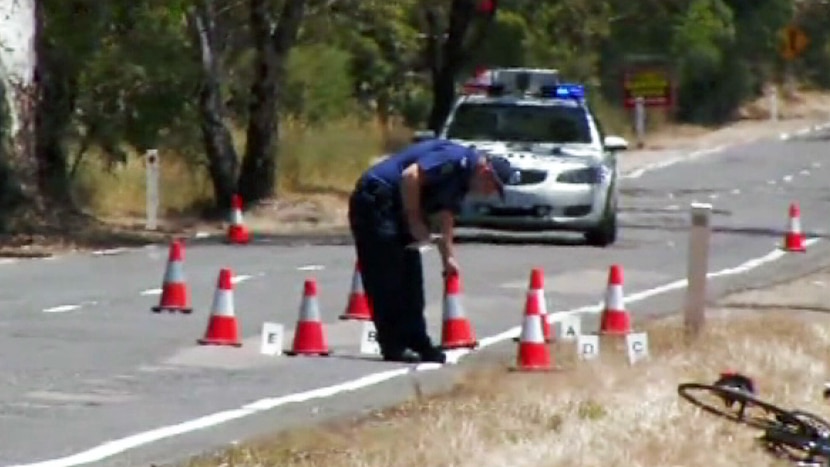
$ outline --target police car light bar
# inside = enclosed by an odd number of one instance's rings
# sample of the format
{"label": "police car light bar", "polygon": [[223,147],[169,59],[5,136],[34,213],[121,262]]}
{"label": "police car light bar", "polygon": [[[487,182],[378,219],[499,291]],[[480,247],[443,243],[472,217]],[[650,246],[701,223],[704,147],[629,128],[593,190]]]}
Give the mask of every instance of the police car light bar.
{"label": "police car light bar", "polygon": [[583,85],[575,84],[559,84],[557,85],[552,85],[542,86],[540,89],[540,97],[564,99],[583,100],[585,99],[585,88]]}

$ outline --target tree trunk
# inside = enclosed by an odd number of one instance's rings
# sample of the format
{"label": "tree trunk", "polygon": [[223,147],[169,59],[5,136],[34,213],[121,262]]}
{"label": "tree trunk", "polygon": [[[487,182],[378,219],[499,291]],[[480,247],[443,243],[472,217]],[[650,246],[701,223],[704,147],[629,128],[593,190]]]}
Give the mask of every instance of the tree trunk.
{"label": "tree trunk", "polygon": [[35,155],[35,105],[37,94],[37,86],[35,80],[35,68],[37,64],[37,52],[35,46],[37,16],[35,0],[19,0],[0,3],[0,85],[4,106],[0,168],[0,212],[5,216],[24,201],[36,201],[38,197],[38,182],[37,159]]}
{"label": "tree trunk", "polygon": [[64,222],[63,214],[75,215],[79,213],[73,200],[68,175],[67,153],[64,143],[67,131],[71,125],[78,92],[78,79],[80,71],[75,63],[72,51],[66,50],[65,44],[53,42],[43,29],[47,21],[44,1],[36,0],[36,75],[38,92],[34,107],[34,132],[35,140],[33,146],[37,162],[37,174],[38,190],[48,214],[55,221]]}
{"label": "tree trunk", "polygon": [[[433,104],[428,123],[429,130],[439,132],[451,110],[455,96],[455,80],[458,72],[469,59],[482,42],[498,8],[498,0],[453,0],[450,7],[449,20],[446,37],[439,52],[438,41],[439,35],[443,35],[437,23],[437,12],[433,9],[427,9],[426,14],[429,41],[427,45],[427,52],[431,62],[433,94]],[[467,41],[468,31],[472,30],[471,37]],[[480,20],[475,28],[473,23],[478,19]]]}
{"label": "tree trunk", "polygon": [[455,97],[455,72],[447,67],[443,65],[433,76],[432,84],[433,96],[433,103],[428,122],[428,128],[437,133],[441,130],[452,108]]}
{"label": "tree trunk", "polygon": [[213,8],[210,0],[200,2],[195,9],[190,12],[188,19],[200,54],[203,71],[203,82],[199,94],[200,126],[203,141],[208,161],[209,172],[212,182],[216,207],[222,212],[230,208],[231,199],[236,190],[236,175],[238,168],[238,160],[231,133],[225,124],[226,110],[221,89],[222,71],[217,50],[217,39]]}
{"label": "tree trunk", "polygon": [[285,1],[275,29],[269,13],[269,2],[265,0],[250,0],[250,18],[251,32],[256,52],[254,79],[250,92],[249,119],[246,137],[246,148],[238,184],[240,194],[248,205],[274,196],[276,190],[279,131],[279,111],[280,93],[285,74],[285,61],[296,40],[306,7],[306,0],[295,0]]}

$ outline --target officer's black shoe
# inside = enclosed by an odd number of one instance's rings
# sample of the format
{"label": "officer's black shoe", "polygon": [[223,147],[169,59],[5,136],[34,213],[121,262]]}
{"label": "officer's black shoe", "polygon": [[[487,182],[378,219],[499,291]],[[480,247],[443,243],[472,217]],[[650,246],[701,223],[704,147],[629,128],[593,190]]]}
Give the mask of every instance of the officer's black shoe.
{"label": "officer's black shoe", "polygon": [[422,360],[420,355],[410,349],[406,348],[401,350],[391,351],[383,354],[383,361],[406,363],[418,363]]}
{"label": "officer's black shoe", "polygon": [[420,350],[419,352],[422,362],[429,362],[434,363],[445,364],[447,358],[445,352],[439,347],[435,347],[431,346]]}

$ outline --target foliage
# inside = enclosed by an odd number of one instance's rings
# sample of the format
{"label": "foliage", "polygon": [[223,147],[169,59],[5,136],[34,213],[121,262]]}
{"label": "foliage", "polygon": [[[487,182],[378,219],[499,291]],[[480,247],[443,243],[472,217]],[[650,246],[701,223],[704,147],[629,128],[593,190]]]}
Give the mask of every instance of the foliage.
{"label": "foliage", "polygon": [[[793,21],[810,35],[810,47],[791,65],[799,80],[830,89],[830,5],[822,0],[766,0],[503,0],[489,3],[496,11],[493,23],[480,22],[460,38],[470,49],[459,69],[447,68],[456,82],[480,66],[528,66],[558,68],[568,79],[587,83],[601,108],[621,108],[620,79],[625,62],[635,55],[651,54],[666,58],[677,76],[677,118],[684,122],[707,123],[727,121],[744,100],[758,96],[766,83],[781,82],[786,66],[780,57],[781,29]],[[127,155],[152,147],[163,147],[167,153],[186,154],[199,172],[207,163],[200,138],[199,85],[203,72],[199,49],[185,18],[192,2],[182,0],[114,2],[86,0],[40,0],[44,13],[44,36],[54,63],[60,63],[64,85],[70,88],[71,122],[61,133],[60,144],[73,148],[92,148],[107,157],[105,167],[124,162]],[[377,120],[385,128],[400,120],[412,128],[426,125],[433,105],[436,62],[427,53],[428,43],[451,29],[450,13],[486,0],[309,0],[296,40],[268,60],[284,60],[286,74],[276,101],[281,118],[290,118],[294,125],[328,127],[344,119]],[[257,75],[257,59],[252,42],[250,7],[255,1],[205,0],[214,9],[221,70],[221,92],[229,128],[243,128],[250,117],[251,83]],[[266,4],[275,25],[287,0],[269,0]],[[315,157],[338,158],[338,148],[327,148]],[[353,167],[356,161],[321,163],[323,167]],[[481,43],[467,43],[478,28],[484,31]],[[439,15],[434,31],[429,29],[429,12]],[[308,177],[322,176],[319,169],[308,169]],[[287,147],[294,148],[299,140],[289,142],[278,136]],[[315,184],[293,180],[292,186]]]}

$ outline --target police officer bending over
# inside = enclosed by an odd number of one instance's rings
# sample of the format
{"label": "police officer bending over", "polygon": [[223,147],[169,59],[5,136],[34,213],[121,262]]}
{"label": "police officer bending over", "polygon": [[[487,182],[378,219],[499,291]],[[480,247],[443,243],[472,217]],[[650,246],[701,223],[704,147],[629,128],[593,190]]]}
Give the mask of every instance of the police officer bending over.
{"label": "police officer bending over", "polygon": [[373,318],[377,333],[377,340],[385,361],[445,363],[446,355],[432,343],[427,331],[424,313],[425,306],[423,272],[420,250],[407,246],[430,241],[430,234],[427,218],[437,214],[441,228],[441,239],[438,244],[445,274],[458,272],[459,266],[453,251],[453,215],[458,212],[463,199],[469,192],[487,196],[496,193],[503,197],[503,187],[513,173],[509,161],[500,157],[490,157],[471,148],[440,139],[434,139],[412,145],[369,168],[358,181],[350,199],[349,220],[361,269],[364,288],[374,312]]}

